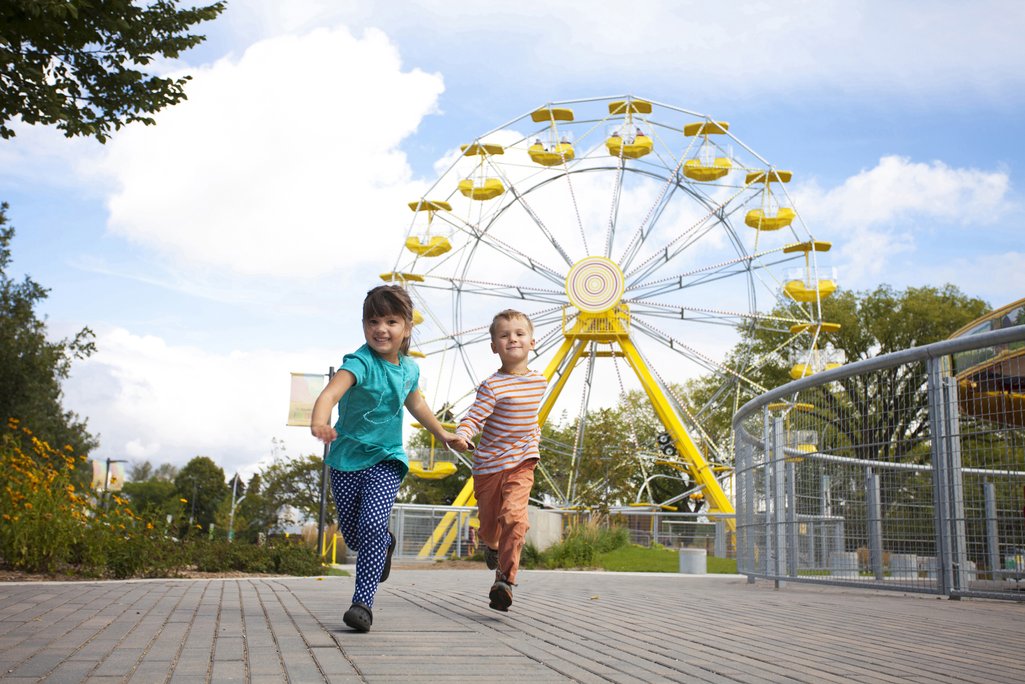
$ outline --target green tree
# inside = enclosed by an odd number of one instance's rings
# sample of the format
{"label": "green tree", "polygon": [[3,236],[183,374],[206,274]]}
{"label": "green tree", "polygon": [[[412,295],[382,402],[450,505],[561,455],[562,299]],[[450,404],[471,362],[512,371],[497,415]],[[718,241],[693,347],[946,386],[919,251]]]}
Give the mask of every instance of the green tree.
{"label": "green tree", "polygon": [[7,274],[12,259],[11,242],[15,233],[14,228],[7,226],[7,203],[0,205],[0,416],[18,419],[42,439],[58,449],[68,444],[79,454],[88,454],[98,443],[87,430],[86,421],[62,407],[62,381],[68,377],[73,360],[86,358],[95,351],[92,331],[85,327],[73,337],[53,342],[47,340],[47,325],[36,313],[36,305],[47,297],[49,291],[27,276],[19,282]]}
{"label": "green tree", "polygon": [[15,136],[8,124],[17,117],[29,124],[55,125],[68,136],[92,136],[104,143],[111,130],[132,122],[155,123],[150,115],[185,98],[184,86],[190,77],[166,78],[149,73],[146,68],[157,58],[172,59],[203,41],[204,36],[189,33],[196,24],[213,19],[225,9],[224,1],[200,7],[179,8],[177,0],[150,2],[127,0],[84,1],[80,0],[8,0],[0,5],[0,138]]}
{"label": "green tree", "polygon": [[[819,421],[820,437],[834,452],[869,460],[905,461],[921,459],[926,452],[914,449],[927,436],[925,364],[905,364],[889,370],[852,377],[815,391],[802,400],[814,405],[813,417]],[[840,291],[823,302],[823,319],[841,325],[839,332],[829,336],[833,345],[844,352],[848,363],[942,340],[964,325],[987,312],[990,308],[983,300],[967,296],[949,283],[942,288],[922,287],[898,291],[885,284],[866,292]],[[787,363],[778,358],[758,371],[762,384],[771,388],[789,380]],[[760,331],[754,345],[756,351],[764,353],[779,346],[788,333]]]}
{"label": "green tree", "polygon": [[207,456],[197,456],[190,460],[179,472],[174,482],[175,492],[180,499],[186,499],[185,511],[193,525],[199,525],[201,529],[208,530],[211,523],[215,521],[218,508],[229,493],[223,470]]}
{"label": "green tree", "polygon": [[129,481],[124,484],[123,491],[132,503],[134,510],[148,518],[162,518],[169,514],[175,514],[182,509],[182,505],[177,494],[174,482],[152,478],[141,481]]}
{"label": "green tree", "polygon": [[[302,522],[306,520],[318,520],[320,505],[320,488],[323,460],[321,456],[312,454],[295,458],[279,456],[268,466],[261,471],[262,485],[262,495],[268,507],[274,511],[274,527]],[[329,497],[327,512],[329,516],[333,516],[333,505]]]}
{"label": "green tree", "polygon": [[266,534],[277,525],[277,512],[263,494],[263,481],[259,473],[255,473],[245,485],[245,498],[240,501],[237,508],[235,522],[236,538],[256,543],[261,533]]}

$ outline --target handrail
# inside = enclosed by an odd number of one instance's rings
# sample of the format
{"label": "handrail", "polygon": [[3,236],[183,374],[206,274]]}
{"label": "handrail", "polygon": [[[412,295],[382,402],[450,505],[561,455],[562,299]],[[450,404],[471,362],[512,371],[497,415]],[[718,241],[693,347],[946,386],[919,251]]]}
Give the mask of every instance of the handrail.
{"label": "handrail", "polygon": [[787,383],[760,395],[744,404],[734,415],[732,425],[735,433],[749,436],[741,423],[762,407],[786,396],[853,376],[896,366],[907,363],[942,357],[959,352],[1025,340],[1025,325],[1022,325],[933,343],[886,354],[848,364]]}

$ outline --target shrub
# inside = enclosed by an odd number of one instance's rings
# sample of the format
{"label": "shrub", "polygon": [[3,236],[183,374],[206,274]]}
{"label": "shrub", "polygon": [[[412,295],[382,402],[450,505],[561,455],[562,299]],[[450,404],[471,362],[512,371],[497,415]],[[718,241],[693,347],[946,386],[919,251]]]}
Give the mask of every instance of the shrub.
{"label": "shrub", "polygon": [[602,527],[590,523],[572,528],[561,542],[547,549],[543,555],[544,565],[549,568],[597,567],[599,554],[619,548],[627,544],[629,540],[629,533],[624,527]]}
{"label": "shrub", "polygon": [[235,571],[303,575],[319,575],[323,570],[315,551],[305,545],[279,540],[265,546],[206,539],[194,535],[192,529],[183,541],[169,535],[184,518],[184,510],[178,510],[178,520],[154,522],[135,514],[128,501],[110,492],[101,500],[86,492],[81,492],[74,483],[74,472],[87,458],[72,455],[70,446],[59,452],[35,437],[28,428],[11,418],[0,438],[0,566],[35,573],[64,573],[115,578],[176,576],[188,564],[202,571],[216,572]]}

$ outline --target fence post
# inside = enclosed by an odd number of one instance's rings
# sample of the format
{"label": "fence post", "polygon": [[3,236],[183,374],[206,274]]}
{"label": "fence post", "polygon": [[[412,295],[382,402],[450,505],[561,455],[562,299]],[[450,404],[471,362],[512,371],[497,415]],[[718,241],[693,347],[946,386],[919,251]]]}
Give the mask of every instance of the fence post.
{"label": "fence post", "polygon": [[940,594],[949,595],[952,581],[950,570],[951,558],[950,549],[949,504],[947,479],[949,475],[946,454],[947,445],[945,437],[945,413],[943,403],[942,367],[940,358],[931,358],[926,361],[930,436],[932,448],[934,513],[934,521],[936,541],[936,554],[937,590]]}
{"label": "fence post", "polygon": [[870,468],[866,468],[866,483],[867,517],[870,557],[870,565],[877,580],[884,580],[881,507],[879,475]]}
{"label": "fence post", "polygon": [[944,411],[946,422],[946,432],[948,442],[947,455],[949,462],[949,482],[951,541],[950,547],[953,564],[953,589],[960,591],[968,591],[969,574],[964,506],[963,483],[958,395],[958,390],[955,378],[950,376],[949,357],[943,357],[943,380]]}
{"label": "fence post", "polygon": [[821,474],[819,483],[820,515],[824,517],[820,532],[821,536],[821,565],[815,567],[828,567],[828,560],[835,544],[835,540],[831,536],[834,532],[835,523],[828,519],[832,517],[831,494],[831,479],[829,475]]}
{"label": "fence post", "polygon": [[987,480],[984,485],[987,548],[988,562],[991,580],[999,579],[1000,559],[995,486],[991,481]]}
{"label": "fence post", "polygon": [[776,588],[780,588],[782,584],[779,579],[786,573],[787,565],[787,554],[785,528],[785,510],[786,500],[784,464],[784,455],[785,433],[783,417],[775,416],[772,423],[772,445],[771,462],[772,488],[771,492],[773,513],[772,520],[774,559],[772,573],[776,579]]}
{"label": "fence post", "polygon": [[791,577],[797,577],[799,552],[798,539],[796,483],[796,464],[792,461],[784,461],[784,468],[786,483],[786,522],[787,574]]}
{"label": "fence post", "polygon": [[755,565],[755,500],[753,466],[753,444],[745,442],[739,447],[739,454],[741,461],[739,483],[743,512],[738,511],[741,517],[737,524],[738,544],[738,571],[748,573],[748,583],[754,583],[755,579],[753,573],[758,571]]}

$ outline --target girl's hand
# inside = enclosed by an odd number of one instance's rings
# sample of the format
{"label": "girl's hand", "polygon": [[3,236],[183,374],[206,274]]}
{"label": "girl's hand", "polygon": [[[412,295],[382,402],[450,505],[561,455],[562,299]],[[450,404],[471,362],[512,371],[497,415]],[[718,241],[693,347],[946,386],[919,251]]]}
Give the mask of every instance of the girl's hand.
{"label": "girl's hand", "polygon": [[328,425],[316,425],[311,427],[311,434],[319,440],[326,444],[329,444],[337,438],[337,433],[335,429]]}

